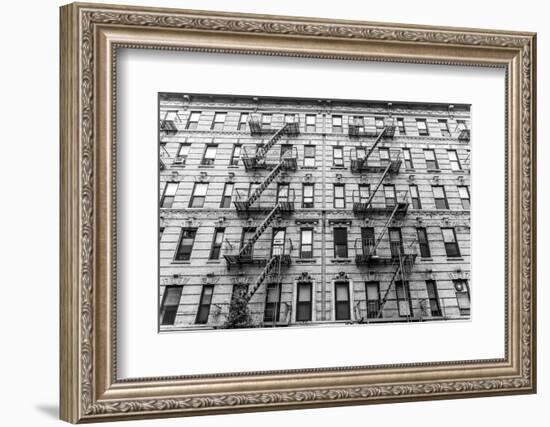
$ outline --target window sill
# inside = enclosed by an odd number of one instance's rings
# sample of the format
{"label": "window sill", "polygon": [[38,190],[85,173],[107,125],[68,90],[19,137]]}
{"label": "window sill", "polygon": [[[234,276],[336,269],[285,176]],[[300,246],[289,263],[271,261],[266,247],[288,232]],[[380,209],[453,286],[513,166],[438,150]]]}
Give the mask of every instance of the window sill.
{"label": "window sill", "polygon": [[433,261],[433,258],[431,257],[420,257],[420,260],[424,262],[429,262]]}
{"label": "window sill", "polygon": [[316,264],[317,262],[317,260],[313,258],[309,259],[303,258],[298,258],[300,259],[295,259],[295,262],[298,264]]}
{"label": "window sill", "polygon": [[174,169],[182,169],[186,167],[186,165],[184,164],[175,164],[175,163],[171,165],[171,168]]}
{"label": "window sill", "polygon": [[221,260],[217,259],[219,260],[207,260],[206,263],[209,264],[220,264],[221,262]]}
{"label": "window sill", "polygon": [[213,168],[216,166],[214,165],[202,165],[202,164],[197,167],[199,168]]}
{"label": "window sill", "polygon": [[447,261],[464,261],[464,258],[459,256],[460,257],[451,257],[447,256]]}
{"label": "window sill", "polygon": [[336,170],[343,170],[347,168],[344,166],[331,166],[331,168],[329,169]]}
{"label": "window sill", "polygon": [[319,168],[316,166],[301,166],[300,169],[307,170],[315,170]]}
{"label": "window sill", "polygon": [[441,173],[441,169],[427,169],[427,172],[430,173]]}
{"label": "window sill", "polygon": [[238,165],[228,165],[228,168],[231,169],[237,169],[241,167]]}
{"label": "window sill", "polygon": [[191,264],[191,261],[189,260],[174,260],[173,259],[172,264]]}

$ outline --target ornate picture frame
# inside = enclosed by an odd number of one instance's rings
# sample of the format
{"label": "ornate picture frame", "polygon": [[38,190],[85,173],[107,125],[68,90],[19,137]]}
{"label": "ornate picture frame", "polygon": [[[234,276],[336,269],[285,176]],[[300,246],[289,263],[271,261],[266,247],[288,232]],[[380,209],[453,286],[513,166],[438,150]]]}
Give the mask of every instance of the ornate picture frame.
{"label": "ornate picture frame", "polygon": [[[61,28],[60,133],[61,137],[60,300],[60,353],[61,419],[72,423],[299,408],[528,393],[536,392],[536,34],[530,33],[348,21],[75,3],[60,8]],[[370,60],[419,64],[472,65],[503,67],[506,73],[506,163],[505,262],[506,324],[505,357],[501,359],[283,371],[117,380],[116,351],[116,203],[116,153],[115,66],[117,48],[149,49],[348,60]]]}

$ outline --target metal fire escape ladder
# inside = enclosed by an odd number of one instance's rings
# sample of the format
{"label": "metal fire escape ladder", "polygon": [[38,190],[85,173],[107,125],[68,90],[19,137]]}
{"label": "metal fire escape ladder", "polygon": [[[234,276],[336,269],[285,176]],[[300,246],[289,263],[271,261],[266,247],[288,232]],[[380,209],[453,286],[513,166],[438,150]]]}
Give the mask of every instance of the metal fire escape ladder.
{"label": "metal fire escape ladder", "polygon": [[280,271],[281,255],[279,254],[272,256],[269,260],[260,274],[257,278],[252,288],[245,297],[245,301],[248,303],[252,297],[256,292],[274,268],[279,268]]}
{"label": "metal fire escape ladder", "polygon": [[[399,207],[399,202],[397,202],[388,219],[385,224],[381,233],[376,241],[374,246],[368,255],[370,256],[373,253],[375,253],[389,226]],[[406,199],[408,192],[407,190],[404,194],[403,199],[404,200]]]}
{"label": "metal fire escape ladder", "polygon": [[280,210],[280,204],[277,204],[273,209],[266,217],[260,225],[256,230],[254,234],[242,247],[239,252],[239,256],[242,256],[243,254],[247,254],[250,249],[256,242],[263,233],[269,226],[272,221],[279,212]]}
{"label": "metal fire escape ladder", "polygon": [[384,127],[377,137],[375,141],[369,150],[366,154],[362,162],[362,166],[364,167],[367,165],[368,159],[386,133],[387,127]]}
{"label": "metal fire escape ladder", "polygon": [[258,186],[246,201],[246,206],[249,207],[257,200],[259,199],[262,193],[281,172],[285,163],[284,157],[271,171],[266,177],[262,183]]}
{"label": "metal fire escape ladder", "polygon": [[267,153],[283,136],[285,134],[289,124],[286,124],[275,132],[267,143],[256,151],[255,158],[256,162],[259,163],[263,162]]}
{"label": "metal fire escape ladder", "polygon": [[[388,297],[397,276],[400,275],[402,284],[404,283],[408,277],[411,272],[413,267],[414,259],[409,256],[404,257],[400,250],[398,253],[398,258],[393,264],[393,266],[397,266],[396,270],[395,270],[389,285],[384,295],[379,307],[378,318],[381,318],[384,306],[387,301]],[[409,303],[409,296],[407,292],[407,299]]]}
{"label": "metal fire escape ladder", "polygon": [[366,206],[367,210],[369,208],[376,193],[377,192],[386,176],[389,172],[391,167],[391,161],[387,166],[377,184],[371,194],[366,204]]}

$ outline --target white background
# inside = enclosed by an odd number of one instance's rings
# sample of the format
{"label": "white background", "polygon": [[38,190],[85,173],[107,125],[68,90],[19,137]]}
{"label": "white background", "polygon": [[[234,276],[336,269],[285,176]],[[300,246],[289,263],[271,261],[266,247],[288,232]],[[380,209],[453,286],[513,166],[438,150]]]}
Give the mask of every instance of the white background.
{"label": "white background", "polygon": [[[3,61],[1,84],[0,168],[2,205],[0,227],[1,256],[0,281],[2,292],[0,312],[2,350],[0,363],[2,424],[33,426],[57,425],[58,377],[58,157],[58,7],[61,3],[56,1],[26,1],[3,7],[2,42]],[[335,2],[280,0],[268,2],[230,0],[146,1],[134,0],[136,4],[294,15],[314,15],[322,17],[538,31],[539,152],[539,265],[539,339],[539,395],[500,397],[370,406],[245,414],[183,419],[130,422],[123,425],[253,426],[296,425],[374,424],[419,426],[428,423],[449,426],[477,425],[487,421],[499,426],[526,425],[540,426],[548,423],[542,420],[548,412],[550,381],[547,366],[550,339],[546,335],[550,316],[542,303],[550,296],[545,284],[550,272],[542,255],[550,253],[550,245],[541,237],[549,235],[550,229],[543,217],[548,217],[549,198],[542,190],[550,184],[550,171],[541,167],[549,161],[550,151],[542,142],[548,139],[548,130],[542,119],[550,114],[550,101],[544,98],[548,91],[547,76],[550,71],[547,13],[542,2],[526,0],[520,3],[504,1],[494,2],[465,1],[444,4],[440,1],[387,1],[382,4],[342,0]]]}
{"label": "white background", "polygon": [[[127,378],[304,368],[500,358],[504,356],[504,152],[504,69],[318,60],[313,59],[137,50],[125,49],[118,56],[117,130],[118,134],[118,242],[119,378]],[[157,92],[195,92],[312,97],[444,102],[472,104],[472,258],[471,287],[473,298],[472,320],[467,322],[442,322],[407,324],[366,325],[314,328],[295,328],[228,331],[186,332],[157,334],[157,262],[157,206]],[[496,248],[502,248],[491,257],[481,258],[481,254],[493,252]],[[486,173],[486,164],[491,164],[491,174]]]}

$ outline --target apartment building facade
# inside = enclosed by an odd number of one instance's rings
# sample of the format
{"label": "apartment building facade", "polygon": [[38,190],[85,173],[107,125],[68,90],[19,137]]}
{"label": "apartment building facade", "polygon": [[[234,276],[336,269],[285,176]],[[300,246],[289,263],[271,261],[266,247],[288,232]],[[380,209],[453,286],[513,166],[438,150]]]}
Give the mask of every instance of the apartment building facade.
{"label": "apartment building facade", "polygon": [[[435,321],[469,319],[472,290],[470,280],[470,109],[469,105],[185,94],[159,94],[159,322],[161,331],[239,327],[283,327],[359,323]],[[238,320],[245,314],[246,322]]]}

